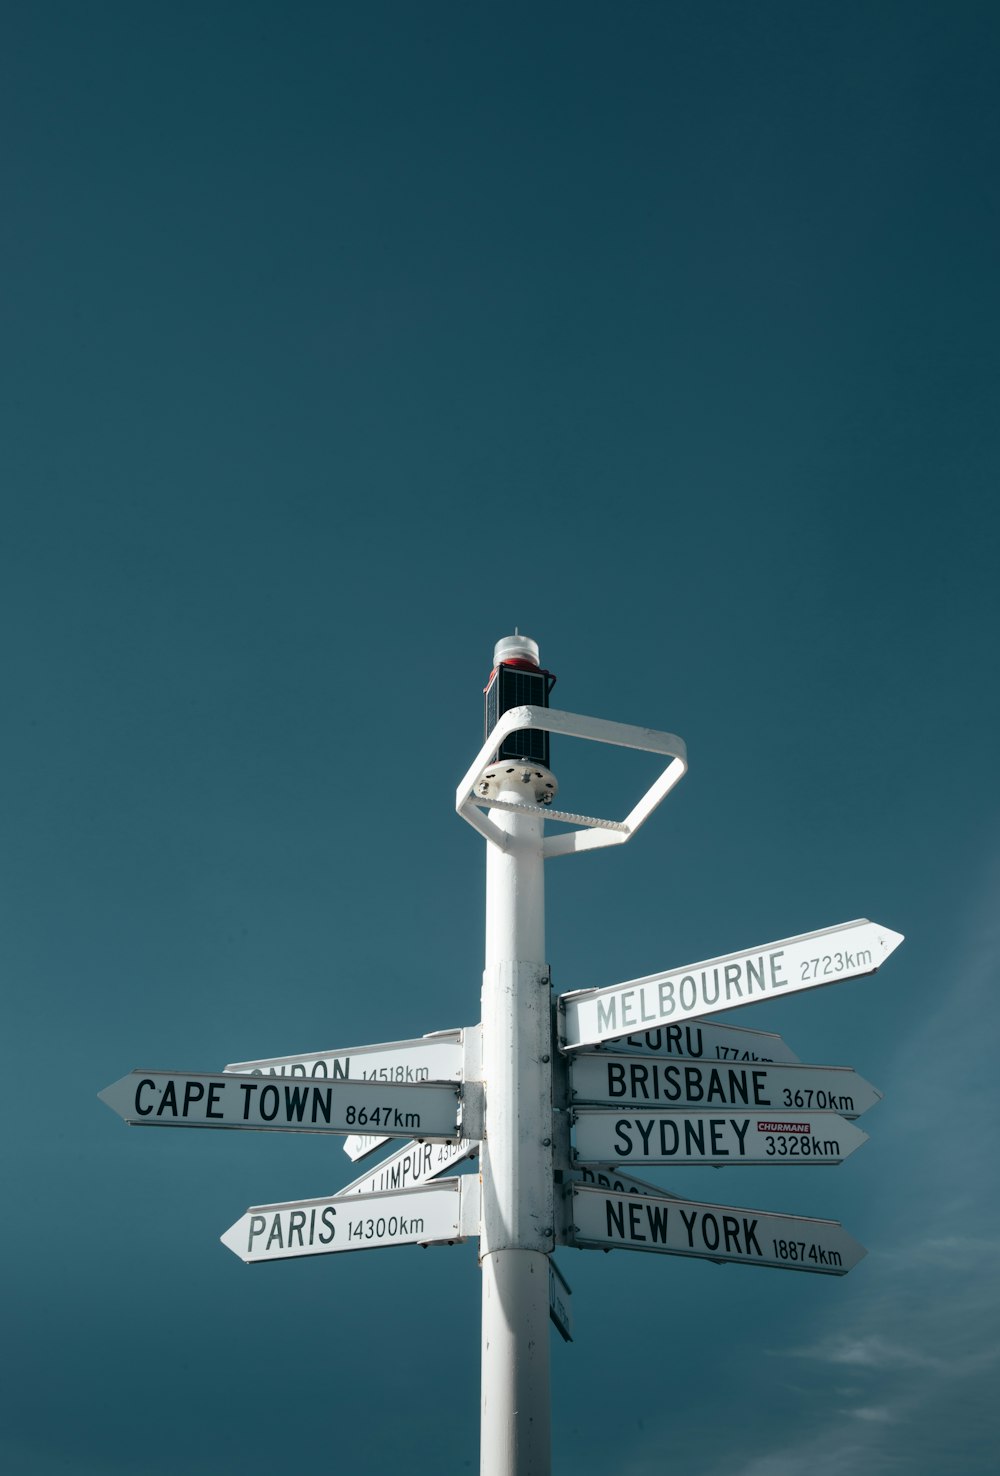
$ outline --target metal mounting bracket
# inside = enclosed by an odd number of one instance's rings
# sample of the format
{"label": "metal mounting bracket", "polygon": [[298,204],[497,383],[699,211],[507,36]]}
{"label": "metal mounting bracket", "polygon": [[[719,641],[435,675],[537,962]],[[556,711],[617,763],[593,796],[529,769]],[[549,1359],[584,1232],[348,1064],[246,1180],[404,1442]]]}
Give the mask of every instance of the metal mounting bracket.
{"label": "metal mounting bracket", "polygon": [[[687,751],[683,740],[674,734],[551,709],[526,706],[509,709],[498,721],[456,791],[456,812],[493,844],[505,850],[510,838],[482,812],[485,807],[531,813],[577,825],[577,829],[543,839],[544,857],[574,853],[627,842],[687,771]],[[534,803],[477,798],[477,787],[502,742],[513,731],[536,729],[560,735],[669,756],[671,762],[623,820],[617,821],[573,813]]]}

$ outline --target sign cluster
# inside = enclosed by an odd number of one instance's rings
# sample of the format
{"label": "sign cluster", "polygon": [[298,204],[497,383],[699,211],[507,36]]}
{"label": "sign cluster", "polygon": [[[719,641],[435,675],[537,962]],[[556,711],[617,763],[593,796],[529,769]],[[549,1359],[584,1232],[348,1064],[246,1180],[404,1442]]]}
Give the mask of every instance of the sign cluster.
{"label": "sign cluster", "polygon": [[[565,1201],[557,1242],[574,1247],[635,1250],[842,1276],[865,1252],[838,1223],[679,1198],[630,1174],[636,1166],[838,1164],[867,1140],[854,1121],[880,1099],[880,1093],[850,1068],[802,1064],[779,1036],[710,1021],[712,1013],[874,972],[902,940],[898,933],[862,920],[605,988],[573,992],[558,999],[558,1048],[568,1060],[568,1097],[553,1108],[569,1124],[569,1150],[554,1171]],[[135,1071],[100,1092],[101,1099],[132,1125],[329,1133],[343,1137],[349,1156],[360,1159],[394,1138],[406,1140],[398,1150],[332,1196],[251,1207],[221,1238],[246,1263],[405,1244],[454,1243],[480,1234],[479,1177],[451,1171],[477,1154],[481,1132],[479,1026],[386,1044],[235,1063],[216,1074]],[[563,1338],[570,1338],[569,1288],[555,1269],[549,1281],[551,1315]]]}

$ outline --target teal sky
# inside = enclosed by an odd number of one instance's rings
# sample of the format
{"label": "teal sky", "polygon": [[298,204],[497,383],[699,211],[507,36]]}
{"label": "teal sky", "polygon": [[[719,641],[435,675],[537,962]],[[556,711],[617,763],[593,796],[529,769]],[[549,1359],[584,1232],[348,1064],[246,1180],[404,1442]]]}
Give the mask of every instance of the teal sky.
{"label": "teal sky", "polygon": [[[690,1197],[841,1220],[869,1255],[844,1279],[564,1248],[577,1340],[552,1346],[554,1476],[941,1476],[987,1476],[997,1465],[998,1186],[996,1164],[1000,845],[998,643],[1000,296],[1000,14],[991,3],[298,4],[6,4],[0,63],[0,606],[4,631],[0,955],[12,1114],[4,1140],[5,1367],[0,1461],[18,1476],[167,1476],[295,1465],[425,1475],[478,1469],[480,1283],[474,1243],[244,1267],[217,1239],[249,1205],[332,1193],[355,1174],[336,1141],[288,1134],[147,1133],[122,1127],[95,1094],[133,1067],[216,1071],[227,1061],[404,1038],[477,1021],[483,946],[484,843],[454,815],[454,789],[481,743],[481,696],[495,641],[518,626],[538,639],[560,708],[678,732],[688,742],[691,773],[630,846],[548,865],[548,949],[557,991],[618,981],[863,916],[907,935],[878,975],[723,1017],[781,1034],[803,1061],[853,1066],[886,1094],[862,1123],[872,1140],[839,1168],[648,1171]],[[589,812],[633,799],[648,769],[564,741],[552,758],[568,806]]]}

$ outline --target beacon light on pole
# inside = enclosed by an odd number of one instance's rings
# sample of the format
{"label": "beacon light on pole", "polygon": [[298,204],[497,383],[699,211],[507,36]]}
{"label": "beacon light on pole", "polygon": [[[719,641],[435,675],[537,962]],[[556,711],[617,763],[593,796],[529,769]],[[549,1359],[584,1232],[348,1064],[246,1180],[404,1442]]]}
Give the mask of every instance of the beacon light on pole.
{"label": "beacon light on pole", "polygon": [[[557,678],[540,667],[538,643],[516,632],[514,636],[504,638],[496,643],[493,668],[485,690],[485,737],[488,742],[504,713],[524,707],[548,709],[549,695]],[[508,733],[496,746],[494,760],[480,776],[476,791],[479,798],[493,800],[503,792],[523,792],[525,800],[549,807],[559,787],[549,768],[549,733],[543,729],[531,728]]]}
{"label": "beacon light on pole", "polygon": [[[509,837],[482,811],[500,809],[536,813],[577,826],[576,830],[544,837],[544,856],[567,854],[627,842],[688,770],[686,748],[682,738],[670,733],[550,709],[547,704],[553,678],[539,666],[538,644],[526,636],[517,635],[498,641],[494,656],[495,668],[487,688],[487,739],[456,792],[456,812],[500,849],[508,849]],[[617,821],[551,808],[557,785],[548,768],[548,735],[553,733],[668,756],[671,762],[623,820]],[[507,705],[517,692],[516,678],[534,684],[523,689],[535,698],[528,706]],[[505,796],[523,783],[525,799],[515,801]],[[544,740],[544,749],[533,750],[531,740]]]}

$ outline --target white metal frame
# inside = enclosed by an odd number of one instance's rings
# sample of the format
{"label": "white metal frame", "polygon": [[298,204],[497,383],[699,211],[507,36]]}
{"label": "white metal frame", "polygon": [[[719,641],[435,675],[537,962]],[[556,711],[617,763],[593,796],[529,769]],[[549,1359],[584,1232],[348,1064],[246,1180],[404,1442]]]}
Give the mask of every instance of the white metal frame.
{"label": "white metal frame", "polygon": [[[543,838],[544,857],[574,853],[627,842],[688,770],[686,743],[675,734],[551,709],[524,706],[507,710],[497,723],[456,791],[456,810],[460,816],[502,851],[510,846],[510,834],[500,828],[483,813],[483,809],[512,810],[578,825],[579,829]],[[513,731],[535,729],[567,737],[580,738],[614,746],[667,755],[671,762],[622,821],[600,819],[523,801],[480,798],[475,791],[501,743]]]}

